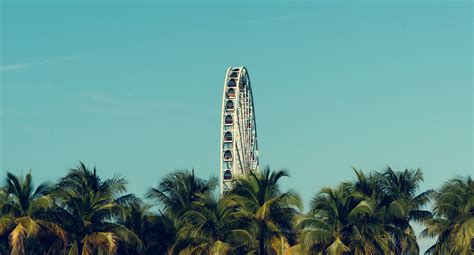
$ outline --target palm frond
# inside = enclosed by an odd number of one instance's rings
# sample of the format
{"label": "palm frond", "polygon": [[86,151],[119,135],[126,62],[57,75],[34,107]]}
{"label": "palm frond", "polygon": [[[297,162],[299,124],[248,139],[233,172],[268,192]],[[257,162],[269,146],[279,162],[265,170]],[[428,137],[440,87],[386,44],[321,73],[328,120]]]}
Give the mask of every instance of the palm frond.
{"label": "palm frond", "polygon": [[117,242],[115,234],[111,232],[94,232],[84,238],[84,250],[92,251],[96,248],[103,248],[107,249],[109,255],[110,254],[114,254],[117,247]]}
{"label": "palm frond", "polygon": [[27,233],[26,229],[22,224],[18,224],[9,235],[9,242],[11,249],[11,255],[20,255],[24,254],[24,244],[26,240]]}

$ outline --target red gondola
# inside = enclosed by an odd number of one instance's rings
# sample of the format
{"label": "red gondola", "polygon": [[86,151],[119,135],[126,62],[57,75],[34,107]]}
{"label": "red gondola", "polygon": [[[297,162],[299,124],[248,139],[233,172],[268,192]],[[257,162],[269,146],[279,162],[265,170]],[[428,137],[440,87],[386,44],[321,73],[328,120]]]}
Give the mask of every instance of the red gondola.
{"label": "red gondola", "polygon": [[229,88],[226,94],[227,98],[228,98],[232,99],[236,97],[236,95],[235,90],[231,88],[230,90]]}

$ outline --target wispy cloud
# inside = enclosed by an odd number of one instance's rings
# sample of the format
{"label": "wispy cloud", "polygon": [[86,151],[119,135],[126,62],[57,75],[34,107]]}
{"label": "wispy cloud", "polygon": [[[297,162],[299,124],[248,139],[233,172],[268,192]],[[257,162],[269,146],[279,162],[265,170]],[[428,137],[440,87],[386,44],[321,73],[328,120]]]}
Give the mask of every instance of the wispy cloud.
{"label": "wispy cloud", "polygon": [[25,68],[27,66],[24,64],[14,64],[10,65],[1,65],[0,68],[1,71],[14,70]]}
{"label": "wispy cloud", "polygon": [[91,100],[100,102],[107,103],[113,102],[113,99],[110,97],[104,94],[100,93],[81,93],[80,96]]}
{"label": "wispy cloud", "polygon": [[58,57],[45,59],[37,61],[28,62],[22,63],[8,64],[4,65],[0,65],[0,71],[13,71],[20,70],[28,68],[32,66],[40,65],[44,65],[54,63],[71,60],[79,58],[76,56],[70,56],[68,57]]}

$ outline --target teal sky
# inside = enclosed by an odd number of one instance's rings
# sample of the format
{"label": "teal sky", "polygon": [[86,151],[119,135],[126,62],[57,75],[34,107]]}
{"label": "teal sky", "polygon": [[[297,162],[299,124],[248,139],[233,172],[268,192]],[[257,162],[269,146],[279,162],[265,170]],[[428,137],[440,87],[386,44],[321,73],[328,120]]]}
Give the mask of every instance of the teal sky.
{"label": "teal sky", "polygon": [[473,6],[471,1],[355,1],[300,3],[256,3],[231,1],[202,4],[161,2],[122,2],[118,4],[69,1],[65,3],[53,2],[39,4],[26,1],[1,1],[1,131],[0,172],[26,173],[31,168],[36,182],[57,180],[80,160],[91,166],[96,165],[104,179],[118,172],[129,180],[129,190],[141,195],[165,174],[175,169],[192,168],[202,177],[218,174],[221,96],[226,68],[231,65],[246,65],[250,72],[254,93],[262,165],[288,169],[292,177],[284,182],[284,188],[295,188],[307,202],[322,187],[353,178],[352,167],[376,171],[391,165],[394,169],[422,168],[426,176],[423,188],[436,187],[449,178],[473,173]]}

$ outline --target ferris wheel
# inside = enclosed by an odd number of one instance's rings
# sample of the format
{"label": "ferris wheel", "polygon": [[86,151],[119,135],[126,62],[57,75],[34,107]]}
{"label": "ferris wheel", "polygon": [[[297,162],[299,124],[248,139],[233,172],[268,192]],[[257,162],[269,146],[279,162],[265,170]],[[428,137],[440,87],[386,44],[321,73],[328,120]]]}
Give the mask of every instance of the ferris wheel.
{"label": "ferris wheel", "polygon": [[231,189],[233,180],[239,175],[246,174],[252,171],[258,171],[259,163],[255,111],[249,75],[246,67],[229,67],[225,76],[222,106],[221,129],[220,168],[220,187],[221,193],[225,192]]}

